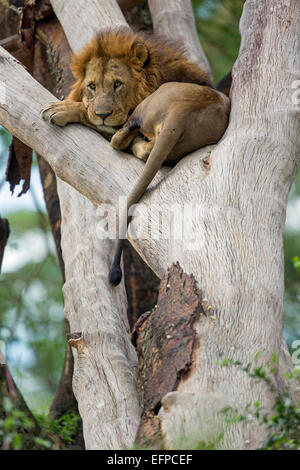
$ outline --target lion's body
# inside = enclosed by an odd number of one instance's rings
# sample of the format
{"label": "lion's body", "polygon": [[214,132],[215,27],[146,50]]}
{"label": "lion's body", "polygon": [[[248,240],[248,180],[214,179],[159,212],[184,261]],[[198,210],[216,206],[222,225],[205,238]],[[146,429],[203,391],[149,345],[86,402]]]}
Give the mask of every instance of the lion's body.
{"label": "lion's body", "polygon": [[[157,40],[139,33],[132,33],[128,28],[117,31],[108,32],[97,35],[79,54],[73,56],[71,66],[73,74],[76,79],[71,92],[65,101],[52,103],[46,106],[43,111],[43,118],[47,121],[63,126],[70,122],[79,122],[93,127],[100,132],[107,134],[114,134],[118,128],[124,124],[137,105],[157,89],[161,84],[172,81],[212,86],[211,82],[207,74],[191,61],[187,60],[179,49],[166,40]],[[93,84],[93,90],[89,85]]]}
{"label": "lion's body", "polygon": [[[146,161],[156,142],[164,137],[168,131],[172,134],[181,134],[175,140],[172,149],[160,157],[163,163],[170,165],[174,164],[185,155],[201,147],[218,142],[222,136],[227,126],[230,104],[229,99],[223,94],[209,87],[184,83],[170,82],[163,85],[138,105],[121,130],[114,135],[111,142],[112,146],[117,149],[126,149],[133,140],[132,150],[135,156]],[[141,133],[146,139],[135,137]],[[168,143],[173,139],[168,137]]]}
{"label": "lion's body", "polygon": [[[133,142],[133,152],[137,157],[146,161],[143,171],[127,199],[127,208],[137,203],[163,163],[174,164],[185,155],[201,147],[218,142],[223,135],[227,127],[230,108],[230,101],[224,94],[206,86],[200,86],[195,84],[170,82],[165,84],[139,104],[122,129],[115,134],[110,142],[115,149],[125,149]],[[126,234],[128,222],[127,210],[120,225],[121,233],[116,253],[109,276],[111,284],[116,285],[121,281],[121,274],[120,262],[124,238]],[[142,134],[147,140],[137,135]]]}

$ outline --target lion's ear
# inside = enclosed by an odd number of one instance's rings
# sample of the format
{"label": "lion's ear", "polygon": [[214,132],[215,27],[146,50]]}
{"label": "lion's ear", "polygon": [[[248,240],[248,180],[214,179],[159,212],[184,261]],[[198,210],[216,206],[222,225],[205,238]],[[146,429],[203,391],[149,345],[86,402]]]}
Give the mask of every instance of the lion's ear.
{"label": "lion's ear", "polygon": [[149,53],[148,49],[145,44],[141,43],[136,43],[134,44],[133,44],[131,52],[132,52],[132,57],[135,63],[136,63],[142,67],[143,67],[147,60],[149,55]]}

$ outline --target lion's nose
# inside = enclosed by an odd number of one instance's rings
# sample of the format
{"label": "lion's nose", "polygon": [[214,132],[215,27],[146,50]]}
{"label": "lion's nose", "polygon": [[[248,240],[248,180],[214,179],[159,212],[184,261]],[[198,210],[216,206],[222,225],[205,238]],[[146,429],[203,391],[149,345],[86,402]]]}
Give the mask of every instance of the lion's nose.
{"label": "lion's nose", "polygon": [[100,117],[104,120],[106,120],[104,119],[113,113],[111,112],[107,112],[109,113],[96,113],[96,115]]}

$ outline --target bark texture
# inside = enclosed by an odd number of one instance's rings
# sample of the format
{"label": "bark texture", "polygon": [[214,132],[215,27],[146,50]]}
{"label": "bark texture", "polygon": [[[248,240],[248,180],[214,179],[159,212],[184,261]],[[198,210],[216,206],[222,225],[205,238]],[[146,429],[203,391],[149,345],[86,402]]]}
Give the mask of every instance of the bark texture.
{"label": "bark texture", "polygon": [[162,405],[167,409],[172,403],[172,393],[180,389],[180,385],[190,371],[193,364],[193,352],[197,346],[197,333],[193,326],[205,312],[202,304],[202,300],[193,275],[185,275],[177,262],[166,272],[161,285],[157,304],[153,310],[143,315],[137,323],[133,336],[133,340],[137,347],[139,361],[138,392],[142,409],[142,416],[137,438],[138,445],[156,448],[163,448],[163,440],[161,434],[160,421],[157,415]]}
{"label": "bark texture", "polygon": [[[167,392],[158,414],[165,446],[169,448],[196,448],[200,442],[211,443],[223,432],[223,438],[219,443],[220,448],[253,449],[261,445],[265,435],[263,429],[246,420],[229,427],[225,426],[220,410],[230,405],[243,413],[246,405],[259,401],[267,410],[271,408],[273,395],[263,382],[255,381],[235,366],[219,367],[217,360],[230,359],[247,364],[261,351],[260,362],[265,365],[271,362],[275,351],[280,359],[275,381],[279,391],[285,383],[283,374],[291,364],[282,336],[283,330],[283,255],[282,238],[288,194],[299,163],[299,107],[292,102],[292,82],[298,78],[300,65],[299,48],[300,3],[296,0],[279,0],[273,3],[247,0],[240,25],[242,40],[239,56],[233,71],[232,109],[229,127],[221,142],[215,147],[198,151],[185,158],[161,181],[166,172],[161,171],[154,183],[155,191],[147,191],[134,224],[140,229],[140,238],[131,241],[143,257],[161,278],[172,262],[179,261],[184,272],[193,274],[210,306],[210,315],[195,321],[193,327],[197,333],[197,346],[193,353],[193,368],[169,401]],[[116,444],[123,445],[124,425],[127,416],[138,416],[135,399],[134,366],[128,367],[128,356],[135,365],[134,351],[129,347],[122,307],[124,300],[123,286],[113,291],[105,283],[113,245],[110,241],[100,242],[96,237],[96,217],[89,212],[91,205],[84,200],[79,205],[76,191],[70,188],[63,207],[69,221],[63,236],[63,247],[69,279],[65,286],[66,310],[75,331],[83,331],[76,362],[74,385],[78,400],[86,407],[81,410],[87,426],[86,435],[90,447]],[[36,86],[34,95],[32,79],[1,49],[0,56],[0,77],[7,85],[7,101],[0,105],[0,122],[23,140],[42,151],[57,173],[95,203],[109,202],[116,206],[119,196],[128,193],[128,181],[133,181],[142,168],[142,163],[133,158],[112,150],[107,143],[92,131],[75,125],[64,129],[50,129],[38,119],[39,107],[54,98]],[[142,218],[150,214],[151,224],[158,224],[160,211],[165,225],[173,220],[170,208],[177,209],[176,222],[177,236],[172,238],[149,237],[148,226]],[[111,427],[105,422],[99,430],[99,417],[110,404],[118,411],[119,420]],[[75,212],[80,215],[92,235],[82,247],[86,234],[75,224]],[[125,408],[120,402],[121,390],[128,390],[132,407]],[[102,379],[105,370],[110,370],[107,383],[116,384],[114,392]],[[111,7],[107,24],[111,24],[117,4],[106,3]],[[16,96],[21,96],[28,110],[25,120],[22,113],[23,109]],[[180,218],[185,216],[184,237],[180,237]],[[208,170],[202,160],[210,153],[211,166]],[[113,444],[102,434],[103,429],[115,438]],[[95,381],[105,385],[99,402],[99,390]],[[105,6],[101,24],[106,24],[105,15],[109,11]],[[61,10],[60,22],[69,21]],[[22,90],[15,79],[22,77]],[[94,253],[92,258],[87,258],[86,253]],[[87,32],[84,41],[93,35]],[[104,367],[95,373],[98,364]],[[116,25],[121,17],[117,11]]]}
{"label": "bark texture", "polygon": [[[81,343],[73,346],[75,353],[75,366],[73,380],[73,389],[77,399],[84,426],[84,436],[87,449],[115,449],[128,447],[133,444],[139,420],[139,408],[136,392],[136,356],[129,338],[129,327],[127,319],[127,306],[124,282],[116,296],[111,287],[107,288],[106,272],[108,272],[113,244],[110,240],[99,240],[97,233],[97,225],[96,208],[84,197],[60,181],[58,185],[63,219],[62,245],[66,270],[66,282],[64,286],[65,310],[72,331],[82,331]],[[61,2],[52,2],[53,7],[64,29],[73,51],[79,51],[98,29],[124,23],[124,17],[115,2],[105,1],[100,6],[98,2],[90,2],[87,17],[82,14],[85,4],[76,3],[80,13],[80,31],[85,30],[85,36],[77,34],[79,25],[75,21],[73,25],[77,33],[70,26],[69,15],[74,6],[74,1],[60,9]],[[111,10],[111,17],[105,12]],[[75,245],[77,250],[73,251]]]}
{"label": "bark texture", "polygon": [[4,218],[0,218],[0,270],[1,268],[4,252],[4,250],[9,236],[10,230],[8,220]]}

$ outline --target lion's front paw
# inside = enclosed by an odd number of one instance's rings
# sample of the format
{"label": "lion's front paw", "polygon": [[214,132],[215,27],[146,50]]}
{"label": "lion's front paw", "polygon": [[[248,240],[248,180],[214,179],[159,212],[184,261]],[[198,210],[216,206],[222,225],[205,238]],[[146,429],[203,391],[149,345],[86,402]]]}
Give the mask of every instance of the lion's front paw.
{"label": "lion's front paw", "polygon": [[123,129],[121,129],[117,131],[113,136],[110,143],[111,143],[112,147],[118,150],[124,149],[124,133]]}
{"label": "lion's front paw", "polygon": [[70,111],[64,102],[53,102],[46,105],[41,111],[42,117],[46,122],[58,125],[59,126],[64,126],[68,123],[73,121],[73,116],[71,116]]}

